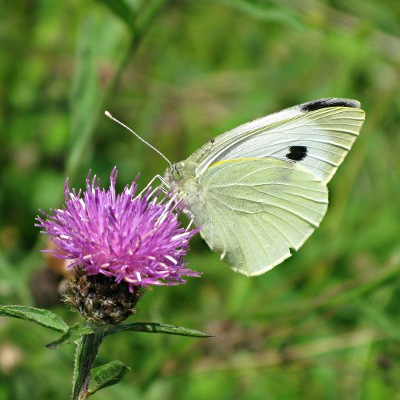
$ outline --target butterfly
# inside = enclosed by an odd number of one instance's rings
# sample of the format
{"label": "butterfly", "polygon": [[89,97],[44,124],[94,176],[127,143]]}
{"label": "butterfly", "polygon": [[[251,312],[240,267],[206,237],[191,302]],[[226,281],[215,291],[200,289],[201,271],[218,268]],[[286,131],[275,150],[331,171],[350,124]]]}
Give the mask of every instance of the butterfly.
{"label": "butterfly", "polygon": [[164,178],[171,195],[178,199],[200,230],[200,234],[212,250],[235,271],[250,276],[260,275],[287,259],[293,251],[297,251],[319,225],[327,211],[328,201],[328,183],[351,148],[359,133],[365,118],[365,114],[358,101],[338,98],[327,98],[301,104],[241,125],[211,140],[183,161],[173,164],[167,169]]}

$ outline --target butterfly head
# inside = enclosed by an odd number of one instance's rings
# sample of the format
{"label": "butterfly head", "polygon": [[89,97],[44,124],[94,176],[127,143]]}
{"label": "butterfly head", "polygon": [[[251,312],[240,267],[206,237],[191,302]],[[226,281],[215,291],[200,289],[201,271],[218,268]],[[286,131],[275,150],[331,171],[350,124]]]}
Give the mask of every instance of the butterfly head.
{"label": "butterfly head", "polygon": [[184,162],[180,162],[172,164],[166,171],[165,176],[165,177],[168,184],[172,183],[170,182],[173,181],[181,180],[184,174]]}
{"label": "butterfly head", "polygon": [[193,186],[195,183],[195,173],[196,163],[186,160],[171,165],[166,171],[164,178],[166,184],[169,190],[173,195],[177,194],[179,198],[183,198],[187,196],[187,192],[192,192]]}
{"label": "butterfly head", "polygon": [[195,169],[197,165],[196,163],[189,161],[183,161],[176,163],[172,164],[166,171],[165,175],[165,179],[169,185],[172,182],[177,182],[188,179],[194,178],[195,174]]}

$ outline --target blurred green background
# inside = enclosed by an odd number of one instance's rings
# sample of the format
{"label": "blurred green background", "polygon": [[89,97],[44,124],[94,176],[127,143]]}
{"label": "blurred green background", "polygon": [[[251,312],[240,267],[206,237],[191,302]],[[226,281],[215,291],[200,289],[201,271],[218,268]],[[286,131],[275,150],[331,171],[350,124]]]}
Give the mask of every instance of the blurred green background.
{"label": "blurred green background", "polygon": [[[203,272],[203,277],[178,287],[150,289],[141,302],[136,320],[168,323],[206,331],[219,336],[203,340],[170,336],[123,333],[106,339],[99,356],[99,364],[119,358],[133,369],[119,384],[96,394],[96,399],[400,399],[400,84],[400,3],[390,0],[219,0],[215,1],[165,0],[18,0],[2,3],[0,14],[0,211],[0,303],[46,306],[72,323],[77,317],[57,302],[58,277],[49,272],[52,265],[39,251],[47,245],[33,221],[39,210],[62,206],[65,177],[69,176],[73,187],[83,187],[89,168],[107,185],[112,167],[118,166],[120,189],[139,173],[142,187],[156,174],[162,174],[167,165],[163,159],[130,134],[104,116],[106,109],[148,140],[173,161],[184,159],[207,140],[246,121],[302,102],[324,97],[348,97],[360,100],[368,116],[359,139],[330,184],[330,205],[326,219],[298,253],[267,274],[251,279],[231,272],[197,237],[188,256],[192,268]],[[0,319],[0,399],[67,399],[70,393],[73,356],[72,345],[57,351],[42,347],[57,335],[23,321]]]}

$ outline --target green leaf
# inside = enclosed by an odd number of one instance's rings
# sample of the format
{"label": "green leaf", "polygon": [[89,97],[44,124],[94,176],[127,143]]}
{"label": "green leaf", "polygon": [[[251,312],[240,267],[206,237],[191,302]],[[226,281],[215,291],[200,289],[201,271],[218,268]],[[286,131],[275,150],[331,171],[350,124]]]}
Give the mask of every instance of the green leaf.
{"label": "green leaf", "polygon": [[12,317],[21,319],[35,323],[42,326],[59,332],[67,332],[69,329],[68,325],[57,315],[47,310],[32,307],[16,305],[0,305],[0,316]]}
{"label": "green leaf", "polygon": [[192,329],[165,324],[155,323],[145,323],[137,322],[139,323],[124,324],[118,325],[110,329],[107,333],[108,335],[123,331],[134,331],[152,333],[169,334],[174,335],[195,337],[202,338],[212,337],[215,335],[211,335]]}
{"label": "green leaf", "polygon": [[93,394],[99,390],[104,388],[115,384],[119,382],[123,377],[123,376],[131,369],[122,362],[118,360],[115,360],[111,362],[95,368],[92,371],[92,377],[96,384],[89,392],[89,396]]}
{"label": "green leaf", "polygon": [[60,347],[74,342],[83,336],[86,335],[93,333],[93,331],[90,327],[78,324],[73,326],[66,332],[60,337],[56,340],[46,345],[47,348],[55,349]]}
{"label": "green leaf", "polygon": [[96,0],[101,3],[107,7],[120,19],[124,22],[132,32],[134,28],[135,19],[135,15],[132,9],[125,0]]}

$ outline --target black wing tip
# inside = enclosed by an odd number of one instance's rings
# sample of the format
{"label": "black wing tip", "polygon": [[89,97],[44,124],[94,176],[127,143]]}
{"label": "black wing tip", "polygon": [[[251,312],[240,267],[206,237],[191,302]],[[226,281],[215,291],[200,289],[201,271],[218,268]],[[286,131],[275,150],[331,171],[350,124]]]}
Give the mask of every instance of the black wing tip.
{"label": "black wing tip", "polygon": [[303,112],[309,112],[314,111],[325,108],[334,107],[360,108],[360,103],[356,100],[340,98],[327,98],[325,99],[321,99],[308,102],[300,105],[300,110]]}

